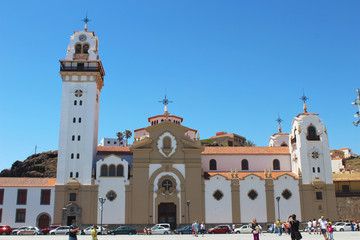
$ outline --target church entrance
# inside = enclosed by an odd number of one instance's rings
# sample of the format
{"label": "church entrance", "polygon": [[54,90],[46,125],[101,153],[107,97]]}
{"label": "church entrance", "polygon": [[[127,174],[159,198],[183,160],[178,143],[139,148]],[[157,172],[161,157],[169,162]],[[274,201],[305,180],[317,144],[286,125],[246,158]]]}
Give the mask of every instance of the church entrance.
{"label": "church entrance", "polygon": [[49,215],[45,214],[41,214],[38,218],[38,225],[37,223],[38,228],[43,229],[48,227],[50,223],[50,219]]}
{"label": "church entrance", "polygon": [[158,207],[158,223],[169,223],[171,227],[171,229],[175,229],[177,224],[176,221],[176,205],[173,203],[160,203]]}
{"label": "church entrance", "polygon": [[71,225],[73,220],[76,220],[76,216],[68,216],[67,219],[67,226],[70,226]]}

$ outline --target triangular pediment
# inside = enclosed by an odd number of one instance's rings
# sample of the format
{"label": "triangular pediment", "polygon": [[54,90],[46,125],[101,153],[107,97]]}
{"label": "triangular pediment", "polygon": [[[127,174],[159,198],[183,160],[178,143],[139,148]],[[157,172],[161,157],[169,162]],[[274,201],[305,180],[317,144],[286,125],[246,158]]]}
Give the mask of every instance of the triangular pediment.
{"label": "triangular pediment", "polygon": [[154,140],[148,137],[145,137],[145,138],[139,141],[134,141],[132,148],[131,146],[130,149],[132,151],[141,150],[150,149],[152,148],[152,144]]}

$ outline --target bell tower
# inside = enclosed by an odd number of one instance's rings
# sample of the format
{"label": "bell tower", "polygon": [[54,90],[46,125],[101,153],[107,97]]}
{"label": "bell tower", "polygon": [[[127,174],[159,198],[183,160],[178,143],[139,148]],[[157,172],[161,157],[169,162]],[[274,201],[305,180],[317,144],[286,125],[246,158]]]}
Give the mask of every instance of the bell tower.
{"label": "bell tower", "polygon": [[[90,20],[86,17],[83,21],[85,22],[85,27],[83,31],[75,31],[71,37],[67,50],[66,58],[60,61],[60,73],[62,80],[62,93],[58,159],[57,168],[57,182],[55,192],[56,196],[55,203],[54,223],[67,224],[70,218],[76,218],[78,224],[92,223],[96,222],[97,198],[97,185],[94,184],[93,175],[97,150],[99,109],[100,92],[104,84],[104,79],[105,73],[98,54],[98,39],[93,31],[87,31],[87,22]],[[76,212],[71,212],[70,209],[77,209]]]}
{"label": "bell tower", "polygon": [[293,119],[289,142],[291,155],[292,171],[299,175],[299,185],[301,208],[301,212],[302,220],[307,220],[321,216],[325,216],[331,219],[337,219],[336,208],[335,187],[333,183],[329,144],[327,130],[318,116],[318,114],[307,112],[306,102],[307,98],[303,96],[304,105],[303,106],[304,112],[298,115]]}

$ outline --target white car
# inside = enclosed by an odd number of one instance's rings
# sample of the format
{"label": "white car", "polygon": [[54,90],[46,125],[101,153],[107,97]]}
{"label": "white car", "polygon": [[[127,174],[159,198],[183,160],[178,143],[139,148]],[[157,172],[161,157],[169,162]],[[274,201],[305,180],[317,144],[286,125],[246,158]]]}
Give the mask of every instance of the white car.
{"label": "white car", "polygon": [[13,230],[12,229],[12,234],[15,235],[17,235],[19,231],[25,230],[27,228],[32,226],[24,226]]}
{"label": "white car", "polygon": [[17,231],[17,235],[40,235],[41,233],[40,229],[36,227],[34,227],[28,226],[30,227],[23,228]]}
{"label": "white car", "polygon": [[337,225],[336,223],[333,228],[334,228],[335,231],[351,231],[351,224],[349,223],[340,223]]}
{"label": "white car", "polygon": [[70,227],[68,226],[61,226],[57,228],[50,231],[49,234],[52,235],[59,235],[57,234],[68,235],[69,233],[69,231]]}
{"label": "white car", "polygon": [[[90,235],[91,235],[91,231],[93,230],[93,226],[90,226],[86,228],[81,231],[81,234]],[[102,227],[102,231],[103,230],[101,234],[105,234],[107,232],[106,228]],[[97,226],[97,230],[99,236],[100,234],[100,226]]]}
{"label": "white car", "polygon": [[244,225],[240,227],[235,229],[234,230],[233,232],[238,234],[239,233],[252,233],[252,230],[251,225]]}
{"label": "white car", "polygon": [[151,234],[169,234],[171,233],[171,229],[168,227],[159,226],[155,225],[155,226],[151,228]]}

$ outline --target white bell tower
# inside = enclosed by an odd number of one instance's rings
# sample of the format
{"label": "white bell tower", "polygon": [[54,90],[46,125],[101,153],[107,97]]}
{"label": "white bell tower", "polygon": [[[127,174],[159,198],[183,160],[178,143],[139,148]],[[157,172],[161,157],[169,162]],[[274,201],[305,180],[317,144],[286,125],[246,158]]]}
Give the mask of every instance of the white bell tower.
{"label": "white bell tower", "polygon": [[320,180],[326,184],[333,184],[331,161],[328,137],[326,128],[317,114],[307,112],[307,107],[304,101],[304,112],[293,119],[289,142],[292,161],[292,168],[294,173],[301,173],[302,177],[302,184],[312,184],[314,180]]}
{"label": "white bell tower", "polygon": [[63,82],[62,95],[59,146],[59,150],[57,168],[57,185],[66,184],[71,180],[75,180],[83,185],[91,184],[92,179],[95,156],[97,151],[99,107],[100,92],[104,84],[104,79],[105,73],[98,54],[98,39],[93,32],[88,31],[86,18],[84,31],[75,31],[70,38],[70,43],[67,50],[66,59],[60,60],[60,73]]}

